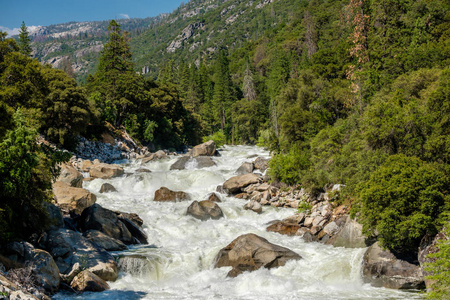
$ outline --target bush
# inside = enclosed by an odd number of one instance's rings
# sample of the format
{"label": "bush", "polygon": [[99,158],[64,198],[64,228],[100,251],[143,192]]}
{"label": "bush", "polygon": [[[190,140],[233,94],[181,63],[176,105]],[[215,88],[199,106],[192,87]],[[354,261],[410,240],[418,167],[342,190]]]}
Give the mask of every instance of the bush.
{"label": "bush", "polygon": [[211,135],[203,137],[203,142],[206,142],[210,140],[213,140],[217,148],[218,148],[226,144],[226,138],[225,134],[221,131],[217,131]]}
{"label": "bush", "polygon": [[292,185],[300,182],[302,175],[304,175],[310,166],[309,151],[305,150],[302,150],[295,146],[292,146],[288,154],[278,154],[273,157],[269,163],[269,174],[272,179],[275,179],[284,183]]}
{"label": "bush", "polygon": [[364,233],[374,236],[378,233],[378,238],[383,246],[398,253],[416,252],[422,238],[426,234],[436,234],[438,230],[439,219],[449,208],[450,198],[449,191],[450,181],[447,170],[442,170],[438,165],[424,162],[418,158],[400,154],[389,157],[381,167],[371,175],[370,179],[359,185],[361,205],[361,215]]}

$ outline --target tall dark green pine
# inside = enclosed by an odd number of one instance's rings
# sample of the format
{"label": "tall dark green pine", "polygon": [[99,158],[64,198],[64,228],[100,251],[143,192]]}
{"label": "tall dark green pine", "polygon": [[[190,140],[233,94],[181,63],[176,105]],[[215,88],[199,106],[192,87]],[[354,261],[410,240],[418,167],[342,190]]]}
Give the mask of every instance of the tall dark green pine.
{"label": "tall dark green pine", "polygon": [[18,44],[20,53],[26,56],[31,56],[32,49],[30,44],[31,42],[30,40],[28,31],[24,21],[23,20],[21,27],[20,27]]}

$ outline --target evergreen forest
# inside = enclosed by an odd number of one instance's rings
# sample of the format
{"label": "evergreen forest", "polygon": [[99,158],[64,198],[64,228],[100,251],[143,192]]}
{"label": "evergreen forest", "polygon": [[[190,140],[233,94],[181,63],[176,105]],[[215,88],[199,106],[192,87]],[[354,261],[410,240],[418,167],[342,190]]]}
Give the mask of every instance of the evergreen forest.
{"label": "evergreen forest", "polygon": [[[421,240],[426,236],[435,236],[450,219],[450,0],[278,0],[250,12],[244,20],[224,23],[219,15],[206,10],[192,19],[177,18],[175,22],[155,22],[144,32],[130,36],[114,19],[109,23],[107,40],[93,71],[84,80],[78,80],[69,63],[60,71],[31,57],[31,41],[24,23],[16,41],[0,31],[0,193],[0,241],[24,238],[26,233],[39,231],[46,223],[42,202],[51,200],[51,180],[57,173],[57,163],[68,159],[66,154],[36,142],[40,135],[63,149],[74,150],[79,135],[96,140],[109,125],[124,129],[135,139],[152,150],[167,149],[179,151],[212,138],[217,144],[249,144],[268,148],[273,155],[269,171],[271,181],[304,189],[310,194],[319,194],[328,186],[339,183],[346,186],[335,198],[338,203],[350,206],[353,217],[363,224],[364,232],[398,255],[406,258],[416,256]],[[176,31],[187,26],[187,19],[199,33],[199,43],[190,51],[194,41],[188,41],[172,52],[167,51],[168,44],[160,36],[177,37]],[[433,268],[439,269],[434,297],[438,298],[448,292],[448,243],[442,245],[441,258]],[[235,3],[228,14],[239,15],[247,1],[219,1],[219,11]],[[185,4],[189,9],[204,2],[198,0]],[[144,75],[137,72],[146,64],[151,71]],[[21,226],[11,226],[13,219],[22,220]],[[38,216],[30,224],[29,213]]]}

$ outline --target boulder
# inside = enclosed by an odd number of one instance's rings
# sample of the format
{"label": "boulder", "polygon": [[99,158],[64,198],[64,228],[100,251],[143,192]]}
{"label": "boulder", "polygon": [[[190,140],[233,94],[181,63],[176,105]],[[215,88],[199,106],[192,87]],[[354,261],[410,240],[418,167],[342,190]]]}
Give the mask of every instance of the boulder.
{"label": "boulder", "polygon": [[382,287],[396,289],[423,289],[425,286],[423,274],[420,266],[415,265],[405,261],[398,259],[388,250],[383,250],[377,242],[368,248],[363,258],[363,278],[364,282],[369,283],[373,286],[378,287]]}
{"label": "boulder", "polygon": [[88,270],[84,270],[77,275],[72,281],[70,285],[75,291],[82,292],[90,291],[91,292],[99,292],[107,290],[111,287],[102,279],[98,276]]}
{"label": "boulder", "polygon": [[254,168],[253,163],[248,162],[244,162],[237,170],[236,173],[240,175],[249,174],[247,173],[252,173]]}
{"label": "boulder", "polygon": [[206,200],[216,202],[222,202],[218,194],[217,194],[213,192],[208,195]]}
{"label": "boulder", "polygon": [[67,164],[63,164],[59,167],[61,167],[60,172],[60,174],[56,180],[56,181],[60,181],[66,183],[71,186],[80,188],[82,187],[83,179],[83,175],[78,171],[71,165]]}
{"label": "boulder", "polygon": [[301,227],[300,225],[291,223],[287,223],[283,221],[279,221],[273,224],[272,224],[266,228],[267,231],[276,232],[285,235],[294,236]]}
{"label": "boulder", "polygon": [[146,233],[141,229],[141,227],[131,220],[127,218],[123,217],[119,217],[119,220],[124,224],[131,234],[135,239],[135,244],[137,239],[137,243],[142,244],[148,244],[147,237]]}
{"label": "boulder", "polygon": [[115,239],[107,235],[100,231],[96,230],[89,230],[83,233],[84,238],[85,237],[94,244],[100,248],[104,249],[107,251],[119,251],[128,249],[128,248],[124,243],[117,239]]}
{"label": "boulder", "polygon": [[263,157],[259,157],[253,162],[254,168],[254,169],[261,170],[259,171],[264,172],[268,167],[268,163],[269,159],[261,158]]}
{"label": "boulder", "polygon": [[231,277],[235,277],[245,271],[253,271],[263,267],[268,269],[285,265],[287,261],[301,259],[301,256],[287,248],[276,245],[269,242],[265,239],[259,236],[250,233],[238,237],[227,246],[225,248],[221,249],[217,256],[215,267],[231,266],[233,268],[227,275]]}
{"label": "boulder", "polygon": [[283,222],[287,224],[293,224],[297,225],[302,224],[302,223],[305,219],[306,215],[305,213],[299,213],[284,219]]}
{"label": "boulder", "polygon": [[206,142],[196,146],[192,149],[192,155],[193,157],[204,156],[212,156],[215,154],[216,150],[216,146],[214,142],[215,141],[210,140]]}
{"label": "boulder", "polygon": [[38,300],[39,298],[23,290],[19,286],[8,279],[0,272],[0,299],[11,299],[32,300]]}
{"label": "boulder", "polygon": [[[362,233],[362,225],[357,222],[347,215],[335,221],[336,225],[341,228],[325,243],[332,245],[336,247],[355,248],[363,248],[368,246],[366,243],[366,237]],[[344,223],[341,227],[340,223]],[[330,230],[331,228],[326,229]]]}
{"label": "boulder", "polygon": [[200,202],[196,201],[195,201],[189,206],[187,210],[187,214],[192,216],[203,221],[210,219],[219,219],[223,217],[224,215],[221,209],[216,203],[212,201],[205,200]]}
{"label": "boulder", "polygon": [[103,183],[99,191],[99,193],[118,192],[117,191],[113,185],[108,183]]}
{"label": "boulder", "polygon": [[84,209],[92,205],[96,202],[96,196],[85,189],[72,187],[65,183],[57,181],[53,185],[53,192],[57,203],[60,208],[64,210],[69,212],[73,212],[77,214],[81,214]]}
{"label": "boulder", "polygon": [[44,202],[44,207],[45,207],[49,217],[51,229],[60,228],[64,227],[64,221],[63,216],[59,207],[58,207],[52,203]]}
{"label": "boulder", "polygon": [[141,163],[144,164],[151,161],[156,160],[158,160],[163,159],[168,157],[166,153],[162,150],[160,150],[155,153],[153,153],[144,158],[143,158]]}
{"label": "boulder", "polygon": [[124,172],[123,168],[118,165],[113,164],[99,163],[95,163],[95,164],[91,166],[89,172],[91,177],[94,178],[108,179],[120,176],[124,174]]}
{"label": "boulder", "polygon": [[90,207],[84,210],[82,213],[79,221],[79,225],[82,231],[93,230],[98,230],[111,237],[119,240],[126,244],[132,244],[136,243],[135,239],[127,228],[118,218],[116,213],[110,210],[104,208],[97,204],[95,204]]}
{"label": "boulder", "polygon": [[101,278],[106,281],[115,281],[118,276],[118,268],[114,259],[109,253],[104,250],[99,248],[79,233],[68,229],[61,229],[47,231],[41,242],[43,248],[47,250],[53,257],[59,269],[59,272],[63,274],[69,274],[76,263],[80,264],[81,268],[87,269]]}
{"label": "boulder", "polygon": [[216,165],[214,161],[209,157],[203,156],[195,157],[183,156],[178,159],[175,163],[171,165],[170,170],[176,170],[193,169],[197,169],[209,167]]}
{"label": "boulder", "polygon": [[190,196],[186,193],[181,191],[172,191],[165,187],[162,187],[155,192],[154,201],[165,202],[173,202],[189,200]]}
{"label": "boulder", "polygon": [[323,229],[325,233],[331,236],[335,235],[340,229],[336,222],[333,221],[329,223]]}
{"label": "boulder", "polygon": [[245,175],[240,175],[232,177],[226,181],[223,185],[223,189],[229,193],[234,194],[240,192],[244,188],[250,185],[251,184],[259,183],[260,179],[257,175],[253,174],[243,174]]}
{"label": "boulder", "polygon": [[244,205],[244,209],[247,210],[251,210],[259,214],[263,213],[262,212],[262,207],[260,203],[254,200],[251,200]]}
{"label": "boulder", "polygon": [[82,160],[79,165],[79,169],[83,172],[89,172],[89,171],[93,165],[93,163],[89,160]]}
{"label": "boulder", "polygon": [[115,211],[116,214],[120,220],[124,219],[125,218],[130,220],[135,224],[138,226],[142,226],[143,224],[143,220],[135,213],[128,213],[117,211]]}

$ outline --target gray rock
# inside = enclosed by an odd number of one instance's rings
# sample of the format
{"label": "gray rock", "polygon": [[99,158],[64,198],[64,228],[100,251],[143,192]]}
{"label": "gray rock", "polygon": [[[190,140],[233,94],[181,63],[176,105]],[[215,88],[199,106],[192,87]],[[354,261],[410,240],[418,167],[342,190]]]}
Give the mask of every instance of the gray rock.
{"label": "gray rock", "polygon": [[96,163],[94,160],[94,163],[90,168],[89,172],[91,177],[96,178],[107,179],[116,177],[120,176],[124,174],[124,169],[118,165],[112,164],[100,163]]}
{"label": "gray rock", "polygon": [[268,167],[268,163],[269,159],[261,158],[263,157],[259,157],[253,162],[254,168],[254,169],[261,170],[259,171],[264,172]]}
{"label": "gray rock", "polygon": [[422,269],[418,266],[396,258],[389,250],[383,250],[377,242],[368,248],[363,259],[363,278],[364,282],[369,283],[373,286],[378,287],[382,287],[396,289],[423,289],[425,286]]}
{"label": "gray rock", "polygon": [[183,156],[178,159],[175,163],[171,165],[170,170],[176,170],[193,169],[197,169],[209,167],[216,165],[215,163],[210,157],[204,156],[195,157]]}
{"label": "gray rock", "polygon": [[99,191],[99,193],[118,192],[117,191],[113,185],[108,183],[103,183]]}
{"label": "gray rock", "polygon": [[223,189],[229,193],[233,194],[242,191],[243,189],[251,184],[259,183],[260,179],[257,175],[253,174],[246,174],[244,175],[240,175],[232,177],[226,181],[223,185]]}
{"label": "gray rock", "polygon": [[97,230],[89,230],[83,233],[84,238],[85,237],[97,246],[107,251],[119,251],[128,249],[128,248],[124,243],[117,239],[115,239]]}
{"label": "gray rock", "polygon": [[301,256],[294,252],[286,248],[270,243],[265,239],[254,234],[245,234],[237,238],[219,252],[216,259],[215,267],[230,266],[234,268],[227,275],[231,277],[235,277],[246,271],[253,271],[263,267],[269,269],[285,265],[287,261],[301,259]]}
{"label": "gray rock", "polygon": [[51,227],[51,229],[60,228],[64,227],[64,220],[60,208],[55,205],[51,203],[44,202],[44,206],[49,216]]}
{"label": "gray rock", "polygon": [[352,220],[348,215],[340,219],[335,222],[338,227],[342,227],[338,225],[345,219],[345,222],[341,229],[330,238],[326,243],[332,245],[336,247],[355,248],[362,248],[367,247],[366,241],[366,237],[362,233],[362,225],[354,220]]}
{"label": "gray rock", "polygon": [[84,270],[77,275],[72,281],[70,285],[75,291],[82,292],[88,292],[86,291],[95,292],[100,292],[110,289],[109,285],[102,279],[98,276],[88,270]]}
{"label": "gray rock", "polygon": [[243,175],[246,174],[254,172],[253,171],[253,163],[245,162],[237,169],[236,173],[239,175]]}
{"label": "gray rock", "polygon": [[251,200],[244,205],[244,209],[247,210],[251,210],[259,214],[263,213],[262,212],[262,208],[261,204],[254,200]]}
{"label": "gray rock", "polygon": [[214,142],[215,141],[210,140],[206,142],[196,146],[192,149],[192,155],[193,157],[204,156],[212,156],[215,154],[216,150],[216,146]]}
{"label": "gray rock", "polygon": [[200,201],[202,202],[195,201],[189,206],[187,210],[187,214],[192,216],[203,221],[210,219],[219,219],[223,217],[223,213],[221,209],[215,202],[206,200],[204,201]]}
{"label": "gray rock", "polygon": [[324,232],[331,236],[336,234],[340,229],[336,222],[333,221],[329,223],[323,228]]}

